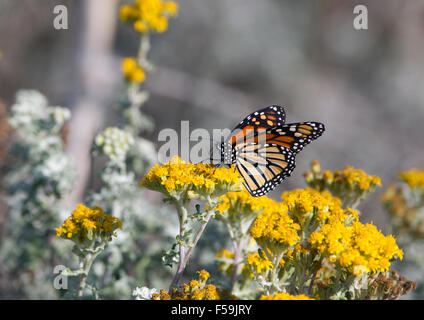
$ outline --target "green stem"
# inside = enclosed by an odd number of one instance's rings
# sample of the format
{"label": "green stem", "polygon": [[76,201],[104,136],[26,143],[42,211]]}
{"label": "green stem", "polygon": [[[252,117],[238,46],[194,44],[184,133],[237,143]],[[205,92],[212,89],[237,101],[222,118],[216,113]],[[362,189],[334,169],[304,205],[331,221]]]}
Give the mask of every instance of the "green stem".
{"label": "green stem", "polygon": [[184,267],[185,253],[185,248],[183,242],[182,244],[182,239],[184,235],[185,231],[185,227],[187,222],[187,210],[181,200],[175,202],[175,204],[177,209],[180,227],[179,232],[180,241],[178,245],[179,247],[179,261],[176,273],[173,279],[169,288],[169,292],[171,291],[172,287],[176,286],[178,283],[183,273],[185,266]]}
{"label": "green stem", "polygon": [[[90,271],[92,264],[97,256],[102,252],[105,246],[105,240],[102,240],[102,241],[99,246],[91,253],[87,254],[87,256],[81,259],[80,266],[81,264],[80,273],[80,278],[79,283],[78,296],[77,294],[78,299],[82,299],[84,290],[87,287],[86,280]],[[92,245],[93,247],[94,243],[94,241]]]}
{"label": "green stem", "polygon": [[[184,243],[180,243],[179,246],[180,252],[178,269],[170,286],[169,291],[174,287],[178,285],[178,283],[182,276],[188,261],[202,234],[205,229],[207,224],[211,217],[214,213],[214,209],[217,203],[212,203],[211,199],[208,199],[208,207],[211,208],[207,213],[202,223],[194,237],[193,241],[188,250],[186,254],[184,251]],[[184,210],[181,212],[185,212],[185,217],[186,215],[187,209],[180,204],[179,210]],[[180,222],[180,237],[182,237],[184,233],[181,234],[181,230],[186,231],[181,228],[181,220]]]}
{"label": "green stem", "polygon": [[[233,265],[231,273],[230,282],[230,291],[233,292],[237,279],[239,272],[239,266],[241,262],[241,253],[243,246],[242,247],[243,237],[237,236],[239,237],[237,237],[232,225],[228,218],[222,217],[221,217],[229,233],[234,253],[233,261]],[[238,235],[242,235],[242,230],[239,230]]]}
{"label": "green stem", "polygon": [[274,261],[272,261],[266,251],[264,250],[269,259],[273,264],[273,265],[270,282],[271,282],[271,287],[268,293],[268,294],[272,294],[276,292],[279,288],[278,283],[278,279],[279,263],[284,253],[278,254],[280,255],[275,256]]}
{"label": "green stem", "polygon": [[[148,53],[150,50],[150,38],[148,34],[145,34],[140,37],[140,41],[137,56],[137,60],[140,65],[145,69],[147,64],[147,57]],[[131,103],[131,108],[132,110],[137,109],[139,108],[139,104],[136,98],[140,91],[140,84],[138,83],[131,83],[129,87],[129,95]]]}
{"label": "green stem", "polygon": [[212,210],[209,210],[205,218],[205,220],[200,227],[194,239],[192,244],[189,249],[185,258],[185,262],[186,264],[188,260],[197,243],[201,236],[203,232],[206,227],[207,223],[214,212],[213,208]]}
{"label": "green stem", "polygon": [[[129,110],[130,114],[129,125],[135,129],[138,135],[136,123],[140,113],[140,107],[148,98],[148,94],[142,99],[140,89],[140,83],[129,82],[127,89],[127,94],[130,104]],[[148,34],[145,34],[140,37],[139,47],[136,59],[140,65],[144,69],[148,68],[149,64],[147,58],[148,53],[150,49],[150,38]]]}
{"label": "green stem", "polygon": [[312,293],[313,286],[318,272],[321,266],[323,259],[323,257],[321,256],[317,265],[317,267],[316,267],[312,277],[310,283],[308,290],[308,295],[310,296]]}
{"label": "green stem", "polygon": [[230,286],[231,284],[231,293],[233,292],[237,279],[239,272],[239,267],[241,260],[241,252],[242,246],[241,242],[242,241],[238,242],[235,240],[232,241],[233,245],[234,252],[233,267],[231,273]]}
{"label": "green stem", "polygon": [[150,51],[150,38],[149,34],[143,34],[140,39],[139,49],[138,52],[137,59],[138,59],[140,63],[144,63],[147,59],[148,52]]}
{"label": "green stem", "polygon": [[302,270],[299,274],[299,282],[298,286],[299,290],[299,294],[302,293],[303,295],[304,291],[304,285],[306,281],[305,272],[307,270]]}

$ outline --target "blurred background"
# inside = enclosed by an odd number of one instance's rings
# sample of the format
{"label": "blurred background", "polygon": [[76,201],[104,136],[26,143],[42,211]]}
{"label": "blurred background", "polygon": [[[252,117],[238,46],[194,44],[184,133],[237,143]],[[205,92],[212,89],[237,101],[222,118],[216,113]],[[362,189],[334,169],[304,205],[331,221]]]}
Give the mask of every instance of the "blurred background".
{"label": "blurred background", "polygon": [[[180,129],[180,120],[190,120],[190,129],[232,128],[250,112],[270,104],[277,104],[286,107],[287,122],[317,120],[325,124],[327,130],[321,138],[307,147],[297,158],[297,167],[292,176],[272,193],[271,197],[278,198],[282,191],[305,186],[302,175],[312,160],[319,160],[323,169],[340,169],[349,164],[381,177],[383,186],[396,179],[398,172],[404,169],[424,166],[424,141],[423,137],[424,109],[424,2],[420,0],[305,1],[267,0],[179,0],[179,18],[170,22],[169,31],[163,35],[152,35],[150,57],[157,67],[144,84],[152,95],[142,110],[155,122],[154,130],[144,136],[158,146],[157,133],[164,128]],[[120,70],[121,59],[137,52],[138,40],[131,28],[119,22],[119,6],[126,1],[110,0],[0,0],[0,165],[4,165],[8,148],[14,139],[6,123],[6,115],[17,90],[22,88],[37,89],[48,97],[51,104],[71,108],[72,118],[68,125],[67,152],[77,162],[79,177],[76,190],[68,200],[70,207],[81,201],[85,188],[95,182],[96,172],[91,172],[88,158],[93,137],[101,129],[117,122],[116,106],[125,86]],[[360,207],[363,222],[371,221],[384,230],[386,219],[379,197],[380,189]],[[53,29],[53,8],[60,3],[68,8],[69,30]],[[353,9],[358,3],[368,7],[368,30],[355,30],[353,26]],[[5,206],[2,202],[0,219],[5,220]]]}

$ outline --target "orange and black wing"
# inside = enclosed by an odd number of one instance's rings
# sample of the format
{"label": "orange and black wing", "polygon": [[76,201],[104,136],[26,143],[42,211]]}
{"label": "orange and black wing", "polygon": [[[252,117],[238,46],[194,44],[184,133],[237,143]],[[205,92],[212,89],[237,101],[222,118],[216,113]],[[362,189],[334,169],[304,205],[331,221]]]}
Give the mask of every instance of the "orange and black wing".
{"label": "orange and black wing", "polygon": [[285,122],[286,115],[283,107],[275,105],[272,105],[256,111],[250,114],[243,119],[233,130],[239,129],[243,129],[247,126],[251,126],[257,130],[266,129],[277,126],[283,125]]}
{"label": "orange and black wing", "polygon": [[236,144],[236,167],[245,180],[244,185],[251,195],[257,197],[262,196],[272,190],[286,178],[290,176],[295,167],[295,156],[305,146],[322,135],[325,129],[323,123],[313,122],[304,122],[298,123],[286,124],[266,130],[250,138],[250,141]]}
{"label": "orange and black wing", "polygon": [[233,130],[227,142],[232,145],[234,149],[236,145],[257,142],[255,138],[258,134],[263,134],[269,129],[283,125],[285,122],[286,115],[283,107],[275,105],[272,105],[254,112],[249,115],[238,124]]}
{"label": "orange and black wing", "polygon": [[295,167],[295,155],[290,149],[278,144],[260,143],[262,144],[250,143],[245,145],[237,151],[236,163],[236,167],[244,179],[244,186],[252,196],[259,197],[264,195],[275,188],[279,184],[287,177],[291,174]]}
{"label": "orange and black wing", "polygon": [[308,144],[314,140],[321,136],[325,129],[324,125],[322,123],[309,121],[309,122],[294,123],[288,124],[283,125],[275,128],[272,128],[266,132],[266,142],[270,144],[276,144],[289,149],[295,154],[299,152]]}

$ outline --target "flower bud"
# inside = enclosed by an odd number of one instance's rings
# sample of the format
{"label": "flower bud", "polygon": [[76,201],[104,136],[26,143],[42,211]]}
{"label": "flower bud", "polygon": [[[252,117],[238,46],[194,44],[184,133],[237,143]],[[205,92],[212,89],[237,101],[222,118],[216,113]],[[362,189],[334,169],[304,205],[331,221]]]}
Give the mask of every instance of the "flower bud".
{"label": "flower bud", "polygon": [[320,164],[318,160],[315,160],[311,162],[311,169],[313,173],[317,173],[320,172],[321,168],[320,169]]}

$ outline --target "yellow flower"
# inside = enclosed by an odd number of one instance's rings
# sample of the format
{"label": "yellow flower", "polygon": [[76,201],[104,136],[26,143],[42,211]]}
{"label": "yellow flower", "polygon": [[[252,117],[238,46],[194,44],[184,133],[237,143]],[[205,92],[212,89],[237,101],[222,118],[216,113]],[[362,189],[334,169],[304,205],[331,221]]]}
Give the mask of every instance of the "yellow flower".
{"label": "yellow flower", "polygon": [[138,18],[139,14],[138,10],[137,9],[134,5],[122,5],[120,9],[120,20],[124,21],[130,21]]}
{"label": "yellow flower", "polygon": [[178,14],[178,4],[173,1],[151,0],[137,0],[131,5],[123,5],[120,9],[120,19],[124,22],[132,23],[135,30],[144,34],[152,32],[162,33],[166,31],[168,27],[168,18],[170,17],[175,18]]}
{"label": "yellow flower", "polygon": [[117,218],[103,213],[102,208],[96,206],[92,208],[89,208],[80,203],[72,213],[71,216],[65,220],[61,227],[56,228],[56,236],[59,237],[77,239],[81,244],[85,240],[87,232],[94,230],[99,237],[108,237],[118,228],[122,229],[122,222]]}
{"label": "yellow flower", "polygon": [[162,2],[162,12],[167,14],[172,17],[176,17],[178,13],[178,4],[172,1]]}
{"label": "yellow flower", "polygon": [[402,179],[409,187],[413,188],[417,187],[424,188],[424,170],[413,169],[409,171],[400,172],[399,175],[400,179]]}
{"label": "yellow flower", "polygon": [[168,22],[167,18],[163,16],[160,16],[150,22],[151,28],[156,31],[156,32],[161,33],[165,32],[168,28]]}
{"label": "yellow flower", "polygon": [[202,300],[205,294],[205,290],[195,289],[193,292],[191,299],[192,300]]}
{"label": "yellow flower", "polygon": [[243,189],[242,191],[236,192],[230,192],[226,194],[219,199],[220,202],[216,209],[218,211],[222,214],[226,213],[234,215],[239,214],[255,213],[259,213],[267,207],[275,205],[275,201],[265,196],[261,197],[255,197],[251,196],[247,190]]}
{"label": "yellow flower", "polygon": [[217,169],[214,166],[205,164],[191,164],[183,162],[179,157],[174,157],[171,161],[163,165],[156,164],[143,178],[140,186],[155,190],[174,197],[187,196],[194,193],[205,196],[213,194],[219,196],[224,193],[241,189],[241,177],[236,171],[222,167]]}
{"label": "yellow flower", "polygon": [[328,191],[324,191],[320,192],[316,190],[309,188],[304,188],[306,189],[301,189],[285,192],[281,196],[284,202],[287,206],[290,212],[299,211],[303,214],[308,213],[315,211],[321,211],[326,212],[330,211],[334,207],[342,205],[340,199],[333,197]]}
{"label": "yellow flower", "polygon": [[203,282],[205,282],[210,276],[209,272],[207,272],[206,270],[203,270],[195,272],[199,274],[199,280]]}
{"label": "yellow flower", "polygon": [[220,300],[220,296],[217,289],[214,285],[209,284],[207,285],[206,286],[206,295],[205,293],[206,300]]}
{"label": "yellow flower", "polygon": [[84,219],[82,222],[82,226],[88,231],[92,230],[90,229],[95,229],[96,227],[96,222],[94,221],[92,221],[88,219]]}
{"label": "yellow flower", "polygon": [[334,173],[330,171],[321,171],[318,160],[311,163],[311,171],[305,172],[304,176],[307,184],[317,190],[323,190],[328,189],[333,195],[341,198],[346,206],[352,205],[356,205],[370,193],[375,191],[376,186],[381,186],[381,179],[377,176],[370,175],[360,169],[357,169],[350,165],[345,166],[344,170],[335,170]]}
{"label": "yellow flower", "polygon": [[61,227],[57,228],[56,231],[56,236],[59,237],[63,235],[66,235],[67,238],[72,238],[73,235],[78,233],[80,230],[80,228],[70,219],[66,219]]}
{"label": "yellow flower", "polygon": [[258,252],[254,252],[256,253],[250,253],[246,259],[246,262],[255,269],[256,273],[260,274],[263,272],[268,270],[273,267],[273,265],[271,261],[269,261],[266,257],[265,259],[260,256]]}
{"label": "yellow flower", "polygon": [[141,20],[136,20],[134,23],[134,29],[139,32],[145,34],[143,33],[147,33],[149,30],[148,24],[145,22]]}
{"label": "yellow flower", "polygon": [[134,58],[128,57],[123,59],[122,64],[122,72],[125,78],[129,81],[135,83],[139,83],[144,81],[145,79],[145,73],[144,71]]}
{"label": "yellow flower", "polygon": [[316,300],[303,294],[297,295],[291,295],[287,293],[283,292],[279,292],[281,293],[276,293],[272,295],[262,295],[260,298],[260,300]]}
{"label": "yellow flower", "polygon": [[346,166],[343,172],[336,170],[334,174],[334,182],[345,181],[352,187],[358,185],[360,190],[368,190],[371,186],[376,185],[381,186],[381,179],[377,176],[373,176],[369,175],[360,169],[356,169],[351,166]]}
{"label": "yellow flower", "polygon": [[365,272],[387,271],[390,266],[390,261],[396,258],[402,259],[403,255],[403,251],[397,246],[395,238],[391,235],[385,236],[372,224],[363,224],[356,220],[350,224],[346,225],[343,221],[330,219],[326,224],[322,225],[320,229],[313,232],[310,237],[309,242],[325,255],[329,256],[331,262],[336,262],[349,270],[355,275],[359,275]]}
{"label": "yellow flower", "polygon": [[167,291],[161,288],[160,293],[156,293],[152,294],[152,300],[171,300],[171,298]]}
{"label": "yellow flower", "polygon": [[333,182],[334,178],[334,176],[332,172],[328,170],[326,170],[323,175],[323,177],[326,182],[327,183],[331,184]]}
{"label": "yellow flower", "polygon": [[320,162],[317,160],[315,160],[311,162],[311,169],[313,173],[319,173],[321,169]]}
{"label": "yellow flower", "polygon": [[[219,300],[221,296],[220,291],[213,285],[206,283],[210,275],[207,271],[203,270],[197,272],[199,275],[198,280],[191,280],[188,284],[184,283],[178,288],[174,288],[170,294],[170,298],[174,300]],[[165,294],[167,292],[164,290]]]}
{"label": "yellow flower", "polygon": [[252,225],[250,230],[250,234],[259,244],[264,240],[270,241],[276,244],[281,244],[289,246],[293,246],[300,238],[297,232],[300,228],[299,224],[295,223],[289,215],[287,205],[283,203],[277,203],[276,205],[265,209],[264,211],[257,216]]}

